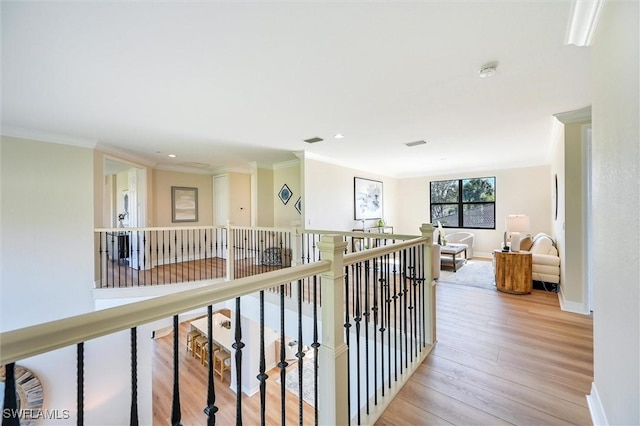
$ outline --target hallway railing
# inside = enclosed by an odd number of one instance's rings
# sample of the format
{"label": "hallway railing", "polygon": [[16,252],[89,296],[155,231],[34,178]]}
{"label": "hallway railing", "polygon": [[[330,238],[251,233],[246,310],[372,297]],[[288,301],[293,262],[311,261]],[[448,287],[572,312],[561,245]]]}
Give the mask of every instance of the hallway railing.
{"label": "hallway railing", "polygon": [[[71,346],[76,346],[76,412],[70,416],[79,424],[94,424],[104,420],[95,418],[96,407],[108,403],[109,398],[96,400],[86,389],[96,389],[96,380],[106,380],[111,373],[105,370],[85,377],[86,362],[95,363],[94,356],[101,356],[92,349],[102,338],[117,339],[125,338],[130,344],[130,354],[111,352],[112,357],[130,357],[131,402],[126,411],[130,424],[150,423],[150,406],[138,407],[140,394],[146,390],[138,388],[138,365],[147,363],[138,352],[138,329],[148,324],[171,319],[174,345],[174,384],[171,424],[180,424],[179,352],[183,349],[178,316],[196,309],[208,309],[208,397],[203,403],[203,423],[213,424],[217,415],[230,407],[216,405],[215,392],[217,384],[213,374],[212,308],[226,303],[232,312],[232,381],[236,391],[235,416],[238,425],[249,414],[243,407],[244,394],[254,385],[260,390],[261,402],[260,424],[266,424],[265,407],[274,402],[266,398],[268,355],[266,348],[273,344],[270,329],[284,341],[285,335],[297,337],[298,413],[300,424],[369,424],[374,422],[421,361],[426,357],[435,341],[435,304],[430,272],[432,233],[431,224],[421,228],[423,237],[344,255],[348,243],[342,235],[325,235],[315,244],[320,254],[316,261],[154,298],[0,334],[0,363],[6,366],[9,380],[16,362]],[[282,424],[290,407],[286,403],[284,383],[288,365],[282,345],[279,356],[275,361],[280,375],[282,398],[279,402]],[[295,307],[286,301],[283,292],[269,296],[264,290],[289,284],[295,289]],[[303,407],[310,403],[301,396],[309,385],[305,380],[313,380],[313,418],[305,417]],[[19,422],[21,413],[16,402],[8,397],[4,408]],[[311,282],[311,304],[302,301],[302,285],[305,280]],[[305,361],[313,363],[311,376],[305,375]],[[110,412],[118,413],[123,407],[114,407]],[[258,367],[247,359],[259,359]],[[7,392],[11,397],[11,384],[7,383]],[[312,361],[304,360],[305,355],[312,357]],[[120,332],[129,330],[126,338]],[[85,398],[91,399],[91,404],[85,404]]]}

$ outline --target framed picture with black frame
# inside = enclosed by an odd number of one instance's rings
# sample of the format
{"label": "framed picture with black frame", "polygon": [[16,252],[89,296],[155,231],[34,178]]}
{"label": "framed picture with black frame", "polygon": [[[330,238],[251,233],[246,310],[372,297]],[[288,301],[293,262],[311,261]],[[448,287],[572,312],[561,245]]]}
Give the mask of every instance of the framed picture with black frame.
{"label": "framed picture with black frame", "polygon": [[379,219],[383,218],[383,182],[359,177],[354,177],[354,220]]}

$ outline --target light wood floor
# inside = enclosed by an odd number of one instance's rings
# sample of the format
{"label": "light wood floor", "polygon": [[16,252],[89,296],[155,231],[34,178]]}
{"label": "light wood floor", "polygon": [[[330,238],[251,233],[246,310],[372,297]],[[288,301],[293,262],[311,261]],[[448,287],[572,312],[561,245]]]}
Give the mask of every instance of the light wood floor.
{"label": "light wood floor", "polygon": [[557,294],[535,289],[531,295],[513,295],[478,288],[442,283],[437,288],[437,324],[438,342],[433,351],[404,387],[379,420],[377,425],[555,425],[564,424],[591,425],[585,396],[590,390],[593,374],[592,317],[564,312],[559,309]]}
{"label": "light wood floor", "polygon": [[[180,380],[181,424],[185,426],[206,425],[206,417],[202,410],[207,406],[208,366],[201,365],[199,360],[186,353],[185,340],[189,325],[187,321],[180,325],[180,357],[179,372]],[[153,424],[157,426],[171,425],[171,418],[173,387],[173,333],[154,340],[153,375]],[[236,425],[236,394],[229,386],[231,380],[230,371],[225,371],[225,382],[220,382],[219,376],[215,375],[216,406],[219,410],[216,416],[216,425]],[[280,369],[276,367],[268,372],[266,421],[267,425],[281,424],[281,389],[279,383]],[[257,393],[250,397],[243,395],[243,421],[245,425],[260,425],[260,395]],[[299,402],[298,396],[286,391],[286,424],[299,424],[298,408]],[[314,425],[314,409],[303,401],[303,424]],[[297,369],[296,361],[289,361],[288,371],[293,368]]]}
{"label": "light wood floor", "polygon": [[[437,286],[437,322],[438,342],[430,355],[401,391],[379,420],[377,425],[496,425],[505,424],[522,425],[591,424],[585,397],[590,391],[593,374],[592,317],[560,311],[557,294],[536,290],[530,295],[513,295],[472,287],[442,283]],[[206,399],[206,368],[181,350],[181,389],[182,424],[186,426],[206,424],[202,412]],[[153,374],[154,425],[170,425],[172,385],[172,335],[156,340]],[[235,425],[235,393],[226,386],[216,386],[217,406],[222,408],[216,421],[218,425]],[[273,370],[268,381],[267,424],[280,424],[280,389],[276,382],[279,373]],[[259,424],[259,397],[256,393],[252,398],[244,397],[244,424]],[[287,424],[298,424],[297,396],[288,393]],[[305,403],[304,424],[313,424],[313,409]]]}
{"label": "light wood floor", "polygon": [[[156,266],[147,270],[132,269],[126,262],[106,261],[106,274],[101,279],[102,283],[99,287],[130,287],[180,283],[221,278],[226,277],[226,259],[218,258],[209,258],[202,260],[193,260]],[[276,266],[256,264],[254,259],[236,260],[234,273],[236,278],[254,275],[282,268],[282,266]]]}

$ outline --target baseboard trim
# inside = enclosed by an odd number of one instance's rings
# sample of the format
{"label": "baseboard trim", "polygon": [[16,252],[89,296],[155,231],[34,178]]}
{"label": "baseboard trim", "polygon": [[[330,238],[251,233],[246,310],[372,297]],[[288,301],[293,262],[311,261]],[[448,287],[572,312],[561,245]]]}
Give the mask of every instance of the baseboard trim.
{"label": "baseboard trim", "polygon": [[563,288],[561,285],[558,293],[558,297],[560,305],[561,310],[585,315],[590,315],[590,311],[584,303],[573,302],[567,300],[563,292]]}
{"label": "baseboard trim", "polygon": [[600,398],[597,390],[595,382],[592,382],[591,392],[586,398],[588,406],[592,421],[594,426],[608,426],[609,424]]}

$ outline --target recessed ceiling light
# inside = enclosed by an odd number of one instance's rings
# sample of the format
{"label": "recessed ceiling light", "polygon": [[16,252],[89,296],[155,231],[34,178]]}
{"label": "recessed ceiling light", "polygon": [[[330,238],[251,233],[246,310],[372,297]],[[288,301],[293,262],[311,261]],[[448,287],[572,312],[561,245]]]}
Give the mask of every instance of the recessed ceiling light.
{"label": "recessed ceiling light", "polygon": [[417,141],[416,141],[405,143],[406,146],[411,147],[419,145],[426,144],[426,141],[424,140],[419,140]]}
{"label": "recessed ceiling light", "polygon": [[492,76],[496,73],[498,64],[497,62],[492,62],[484,65],[480,68],[479,72],[479,76],[482,78],[487,78]]}
{"label": "recessed ceiling light", "polygon": [[168,154],[168,157],[172,158],[176,158],[178,156],[175,154]]}
{"label": "recessed ceiling light", "polygon": [[344,137],[344,135],[340,133],[337,133],[334,137],[334,138],[339,139],[345,138]]}

